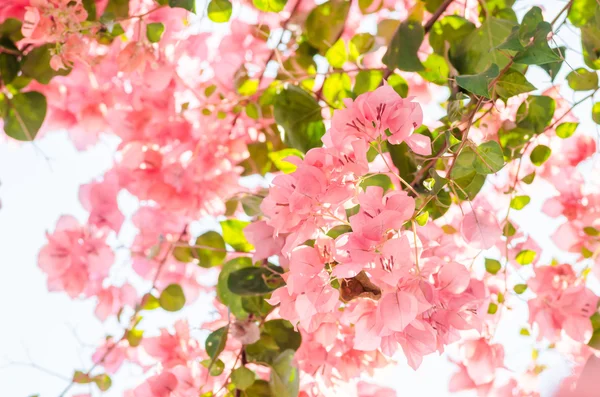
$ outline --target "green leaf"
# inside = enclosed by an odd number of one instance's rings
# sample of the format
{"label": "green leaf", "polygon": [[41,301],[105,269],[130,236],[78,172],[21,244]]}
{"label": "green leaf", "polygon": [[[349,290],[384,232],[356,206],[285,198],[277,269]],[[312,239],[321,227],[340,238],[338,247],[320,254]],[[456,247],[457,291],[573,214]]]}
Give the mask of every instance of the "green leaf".
{"label": "green leaf", "polygon": [[397,74],[393,74],[387,78],[387,82],[401,97],[406,98],[409,90],[408,83],[401,75]]}
{"label": "green leaf", "polygon": [[213,362],[218,358],[220,354],[225,348],[227,340],[228,334],[228,326],[224,326],[212,332],[207,338],[205,342],[205,349],[207,353]]}
{"label": "green leaf", "polygon": [[98,388],[102,391],[106,391],[111,387],[112,383],[112,381],[110,377],[106,374],[99,374],[101,375],[97,375],[92,378],[92,382],[96,384]]}
{"label": "green leaf", "polygon": [[152,310],[156,309],[160,307],[160,303],[158,299],[151,294],[147,293],[148,294],[145,294],[142,300],[142,306],[143,310]]}
{"label": "green leaf", "polygon": [[496,141],[488,141],[478,146],[476,154],[479,154],[474,160],[473,165],[475,170],[478,174],[485,175],[495,173],[501,170],[505,165],[502,148]]}
{"label": "green leaf", "polygon": [[330,47],[339,39],[344,28],[347,16],[350,9],[351,2],[344,0],[330,0],[315,7],[308,16],[305,23],[305,30],[307,39],[310,44],[324,53]]}
{"label": "green leaf", "polygon": [[456,83],[461,87],[477,95],[487,97],[485,98],[490,98],[489,85],[499,74],[499,69],[496,64],[492,64],[487,70],[481,73],[473,75],[462,75],[456,77]]}
{"label": "green leaf", "polygon": [[414,21],[409,19],[401,23],[396,31],[388,48],[381,61],[392,70],[396,68],[406,71],[421,71],[425,69],[418,56],[418,52],[421,44],[424,38],[424,29],[419,21]]}
{"label": "green leaf", "polygon": [[496,313],[498,309],[498,305],[495,303],[491,302],[488,307],[488,311],[487,313],[492,315]]}
{"label": "green leaf", "polygon": [[260,207],[262,203],[263,199],[262,197],[255,195],[250,194],[244,195],[241,199],[242,207],[246,215],[252,217],[257,216],[262,214]]}
{"label": "green leaf", "polygon": [[600,25],[592,23],[581,28],[581,35],[583,55],[585,63],[587,66],[595,70],[600,69],[600,51],[597,50],[600,48]]}
{"label": "green leaf", "polygon": [[560,47],[552,48],[552,50],[561,60],[557,62],[549,63],[537,66],[541,67],[551,77],[551,81],[555,81],[554,80],[561,68],[564,61],[563,59],[566,53],[566,49],[565,45]]}
{"label": "green leaf", "polygon": [[495,275],[496,274],[501,270],[501,264],[498,260],[487,258],[485,258],[485,267],[486,271],[490,273]]}
{"label": "green leaf", "polygon": [[323,95],[326,100],[335,107],[343,107],[343,99],[347,98],[351,96],[351,81],[349,75],[346,73],[333,73],[326,78],[323,84]]}
{"label": "green leaf", "polygon": [[[220,234],[214,231],[210,231],[203,234],[197,238],[195,243],[196,247],[192,249],[192,253],[199,261],[198,265],[204,268],[208,268],[220,265],[226,257],[226,248],[224,239]],[[202,246],[207,248],[198,248]]]}
{"label": "green leaf", "polygon": [[223,238],[225,242],[238,251],[246,252],[250,252],[254,247],[249,243],[244,235],[243,230],[249,223],[249,222],[237,220],[228,220],[220,222],[223,232]]}
{"label": "green leaf", "polygon": [[590,71],[584,68],[579,68],[574,70],[567,75],[567,80],[570,88],[576,91],[582,91],[593,90],[598,88],[598,76],[596,72]]}
{"label": "green leaf", "polygon": [[379,70],[362,70],[357,74],[353,91],[357,96],[366,92],[372,91],[379,87],[383,78],[383,72]]}
{"label": "green leaf", "polygon": [[146,26],[146,35],[148,39],[151,43],[155,43],[159,42],[164,32],[165,28],[164,24],[160,22],[155,22],[157,23],[151,23]]}
{"label": "green leaf", "polygon": [[595,102],[592,108],[592,117],[593,121],[597,124],[600,124],[600,102]]}
{"label": "green leaf", "polygon": [[527,289],[527,284],[518,284],[514,286],[513,289],[516,292],[514,293],[520,294],[524,293]]}
{"label": "green leaf", "polygon": [[571,137],[575,132],[579,124],[578,122],[564,122],[557,126],[556,131],[557,136],[563,139],[565,139]]}
{"label": "green leaf", "polygon": [[52,78],[59,75],[64,76],[70,73],[70,69],[62,69],[56,71],[50,67],[50,61],[52,56],[51,51],[55,44],[46,44],[39,47],[36,47],[25,56],[22,61],[21,69],[24,76],[32,78],[43,84],[48,84]]}
{"label": "green leaf", "polygon": [[209,372],[210,376],[218,376],[222,374],[225,368],[225,365],[223,361],[219,359],[214,360],[210,359],[206,359],[201,361],[201,364],[205,367],[209,369]]}
{"label": "green leaf", "polygon": [[515,235],[516,234],[516,230],[512,224],[513,223],[507,222],[503,229],[503,235],[506,237],[510,237]]}
{"label": "green leaf", "polygon": [[542,11],[540,7],[534,6],[527,12],[523,18],[521,25],[519,29],[519,39],[523,45],[527,45],[530,41],[530,39],[534,37],[538,29],[540,23],[543,22],[543,18]]}
{"label": "green leaf", "polygon": [[279,397],[297,397],[299,393],[299,371],[294,362],[294,350],[285,350],[273,360],[269,383],[272,394]]}
{"label": "green leaf", "polygon": [[516,196],[512,198],[510,205],[510,207],[516,210],[520,210],[530,203],[530,197],[526,195],[522,195],[520,196]]}
{"label": "green leaf", "polygon": [[533,131],[536,134],[541,134],[550,123],[554,114],[556,103],[553,98],[546,96],[535,96],[531,95],[518,108],[516,120],[519,127],[525,129]]}
{"label": "green leaf", "polygon": [[532,172],[521,179],[525,184],[530,184],[533,182],[536,175],[535,171]]}
{"label": "green leaf", "polygon": [[269,12],[278,12],[282,11],[285,7],[287,0],[252,0],[255,7],[262,11]]}
{"label": "green leaf", "polygon": [[6,18],[0,25],[0,37],[4,37],[15,43],[23,38],[22,31],[22,23],[20,20],[13,18]]}
{"label": "green leaf", "polygon": [[426,70],[418,72],[420,73],[418,74],[426,80],[435,84],[442,85],[447,84],[450,70],[445,58],[434,53],[432,53],[423,64]]}
{"label": "green leaf", "polygon": [[23,93],[18,93],[9,99],[5,98],[7,109],[4,119],[4,130],[7,135],[15,139],[23,141],[30,141],[34,139],[43,123],[47,109],[47,102],[45,96],[38,92],[34,91]]}
{"label": "green leaf", "polygon": [[219,275],[216,289],[219,300],[231,310],[231,312],[235,317],[243,319],[248,316],[248,311],[243,306],[243,301],[241,296],[235,294],[229,290],[228,281],[230,274],[240,269],[252,266],[252,262],[250,258],[246,257],[239,257],[225,263]]}
{"label": "green leaf", "polygon": [[584,227],[584,233],[589,236],[595,236],[593,237],[600,235],[600,231],[597,229],[593,227],[591,227],[587,226],[589,227]]}
{"label": "green leaf", "polygon": [[241,390],[245,390],[249,388],[255,381],[256,377],[255,373],[251,370],[245,367],[237,367],[231,374],[231,380],[237,389]]}
{"label": "green leaf", "polygon": [[416,221],[418,225],[423,226],[425,226],[426,225],[429,218],[429,212],[427,211],[425,211],[423,212],[415,218]]}
{"label": "green leaf", "polygon": [[517,53],[513,59],[515,63],[530,65],[539,65],[551,63],[561,60],[561,58],[549,47],[547,39],[548,34],[553,30],[550,24],[546,22],[540,22],[538,25],[533,38],[533,42],[528,45],[525,49]]}
{"label": "green leaf", "polygon": [[95,21],[97,17],[97,13],[96,4],[95,0],[82,0],[82,4],[88,15],[86,20],[89,21]]}
{"label": "green leaf", "polygon": [[183,308],[186,302],[186,298],[180,285],[176,284],[170,284],[160,293],[159,301],[161,308],[167,311],[174,312],[179,310]]}
{"label": "green leaf", "polygon": [[581,27],[585,25],[594,18],[597,5],[596,0],[574,0],[571,5],[569,9],[568,16],[569,21],[576,27]]}
{"label": "green leaf", "polygon": [[435,53],[442,55],[445,55],[445,50],[446,42],[452,48],[458,44],[473,31],[476,29],[476,25],[464,18],[457,15],[449,15],[435,22],[429,33],[429,42]]}
{"label": "green leaf", "polygon": [[[193,13],[196,13],[196,0],[168,0],[168,3],[171,8],[182,8]],[[127,1],[129,0],[124,0]]]}
{"label": "green leaf", "polygon": [[283,351],[290,349],[294,351],[298,349],[301,343],[301,336],[299,332],[295,331],[293,326],[288,320],[268,320],[263,326],[261,332],[261,336],[259,340],[253,344],[246,346],[246,350],[248,361],[268,364],[272,363],[277,356]]}
{"label": "green leaf", "polygon": [[518,264],[522,265],[526,265],[531,264],[534,260],[536,256],[536,252],[531,250],[522,250],[517,254],[515,259]]}
{"label": "green leaf", "polygon": [[271,292],[285,284],[280,275],[281,268],[271,266],[269,267],[245,267],[231,273],[228,278],[228,289],[233,293],[242,296],[263,295]]}
{"label": "green leaf", "polygon": [[254,382],[254,384],[245,390],[245,397],[278,397],[272,395],[270,389],[269,382],[259,379]]}
{"label": "green leaf", "polygon": [[453,64],[461,74],[471,75],[480,73],[488,69],[492,64],[496,64],[500,69],[507,65],[510,59],[495,48],[504,42],[511,32],[514,23],[510,21],[492,17],[488,17],[478,29],[474,30],[457,44],[455,48],[451,48],[450,54],[450,59]]}
{"label": "green leaf", "polygon": [[351,58],[355,60],[359,58],[363,54],[367,53],[374,46],[375,42],[375,37],[368,33],[358,33],[351,38],[349,45],[349,51]]}
{"label": "green leaf", "polygon": [[392,159],[393,164],[398,168],[400,176],[409,183],[413,182],[417,168],[415,160],[414,155],[405,142],[400,143],[402,144],[397,145],[387,144],[388,150]]}
{"label": "green leaf", "polygon": [[304,153],[312,148],[322,146],[321,137],[325,134],[325,129],[321,112],[321,107],[311,95],[299,87],[290,85],[276,96],[274,107],[274,117],[277,124],[285,131],[284,140],[287,145]]}
{"label": "green leaf", "polygon": [[[18,74],[20,69],[20,65],[16,55],[5,52],[0,52],[0,80],[4,85],[8,85],[16,78]],[[18,52],[17,47],[9,39],[2,37],[0,40],[0,47],[16,51]]]}
{"label": "green leaf", "polygon": [[537,88],[531,84],[522,73],[511,69],[499,78],[494,88],[496,93],[504,100],[517,95],[535,90]]}
{"label": "green leaf", "polygon": [[345,63],[347,62],[348,58],[348,53],[346,49],[346,45],[343,39],[339,39],[336,43],[327,50],[326,54],[326,58],[330,65],[335,68],[342,68]]}
{"label": "green leaf", "polygon": [[110,15],[112,20],[119,18],[127,18],[129,15],[129,0],[109,0],[109,1],[104,11],[103,16],[107,16]]}
{"label": "green leaf", "polygon": [[137,347],[141,343],[143,336],[144,331],[133,328],[133,329],[127,331],[126,334],[126,338],[128,342],[131,347]]}
{"label": "green leaf", "polygon": [[538,166],[542,165],[550,156],[551,154],[551,150],[548,146],[542,145],[537,145],[533,150],[530,155],[531,162],[535,165]]}
{"label": "green leaf", "polygon": [[243,309],[248,313],[251,313],[258,317],[263,318],[267,316],[274,308],[266,301],[264,296],[242,296],[241,299]]}
{"label": "green leaf", "polygon": [[372,174],[366,175],[364,180],[358,185],[364,190],[369,186],[378,186],[383,188],[385,192],[394,188],[394,186],[389,176],[382,174]]}
{"label": "green leaf", "polygon": [[351,227],[347,225],[339,225],[332,228],[327,232],[327,236],[331,237],[331,238],[335,239],[341,235],[344,234],[348,233],[352,231]]}

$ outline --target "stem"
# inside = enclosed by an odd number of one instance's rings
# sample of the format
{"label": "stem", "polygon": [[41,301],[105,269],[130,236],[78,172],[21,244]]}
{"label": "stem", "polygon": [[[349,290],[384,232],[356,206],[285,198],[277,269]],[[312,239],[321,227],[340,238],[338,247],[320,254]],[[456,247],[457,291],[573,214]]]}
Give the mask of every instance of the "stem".
{"label": "stem", "polygon": [[554,19],[551,21],[551,25],[553,25],[557,22],[560,17],[565,11],[569,10],[574,0],[570,0],[565,6],[563,9],[561,9]]}
{"label": "stem", "polygon": [[454,0],[446,0],[435,12],[432,16],[426,23],[424,26],[425,33],[427,34],[431,29],[434,24],[445,11]]}

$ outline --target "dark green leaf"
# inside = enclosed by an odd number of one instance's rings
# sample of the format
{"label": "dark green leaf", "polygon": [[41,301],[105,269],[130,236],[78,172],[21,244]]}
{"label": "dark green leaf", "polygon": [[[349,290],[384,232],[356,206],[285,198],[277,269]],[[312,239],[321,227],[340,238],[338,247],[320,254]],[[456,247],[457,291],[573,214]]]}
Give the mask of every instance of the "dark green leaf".
{"label": "dark green leaf", "polygon": [[228,326],[224,326],[211,333],[207,338],[205,342],[205,349],[207,353],[213,362],[218,358],[220,354],[224,349],[226,345],[228,334]]}
{"label": "dark green leaf", "polygon": [[290,349],[297,350],[301,343],[301,336],[299,332],[295,331],[293,326],[288,320],[279,320],[266,321],[261,330],[261,336],[259,340],[253,344],[246,346],[247,357],[250,362],[257,362],[269,364],[283,351]]}
{"label": "dark green leaf", "polygon": [[530,155],[531,162],[535,165],[538,166],[542,165],[550,156],[551,154],[551,150],[548,146],[542,145],[537,145],[533,150]]}
{"label": "dark green leaf", "polygon": [[324,52],[330,47],[339,39],[344,28],[347,16],[352,2],[344,0],[330,0],[315,7],[308,16],[305,23],[305,30],[308,42],[314,47]]}
{"label": "dark green leaf", "polygon": [[247,312],[259,317],[263,318],[267,316],[274,308],[266,301],[264,296],[242,296],[241,299],[243,309]]}
{"label": "dark green leaf", "polygon": [[385,193],[389,190],[395,188],[389,176],[382,174],[372,174],[370,175],[366,175],[364,180],[358,185],[365,190],[369,186],[378,186],[383,188]]}
{"label": "dark green leaf", "polygon": [[280,268],[273,266],[269,267],[247,267],[234,271],[229,275],[227,285],[230,292],[242,296],[262,295],[269,293],[283,285],[284,283],[278,271]]}
{"label": "dark green leaf", "polygon": [[155,22],[157,23],[151,23],[146,26],[146,35],[148,39],[151,43],[155,43],[159,42],[164,32],[165,28],[164,24],[160,22]]}
{"label": "dark green leaf", "polygon": [[62,69],[56,71],[50,67],[50,61],[52,56],[51,51],[55,44],[46,44],[39,47],[36,47],[25,56],[22,61],[21,69],[24,75],[32,78],[43,84],[48,84],[53,77],[58,75],[63,76],[68,75],[71,69]]}
{"label": "dark green leaf", "polygon": [[572,136],[576,130],[579,124],[578,122],[564,122],[557,126],[556,131],[557,136],[563,139],[564,139],[568,138]]}
{"label": "dark green leaf", "polygon": [[510,70],[499,78],[494,88],[496,93],[503,99],[507,99],[520,94],[532,91],[536,89],[526,78],[523,74],[515,70]]}
{"label": "dark green leaf", "polygon": [[542,133],[550,123],[554,114],[556,104],[553,98],[546,96],[535,96],[531,95],[519,106],[517,113],[517,125],[521,128],[533,131],[536,134]]}
{"label": "dark green leaf", "polygon": [[424,30],[419,21],[414,21],[409,19],[401,23],[396,32],[382,60],[391,70],[397,68],[406,71],[420,71],[425,69],[418,56],[418,52],[421,44],[424,38]]}
{"label": "dark green leaf", "polygon": [[530,65],[539,65],[557,62],[562,59],[549,47],[547,37],[552,30],[552,28],[550,24],[546,22],[540,22],[536,30],[532,42],[523,50],[517,53],[513,59],[515,63]]}
{"label": "dark green leaf", "polygon": [[584,68],[579,68],[569,73],[567,77],[569,87],[575,91],[582,91],[593,90],[598,88],[598,76],[596,72],[590,71]]}
{"label": "dark green leaf", "polygon": [[388,144],[387,146],[393,163],[399,171],[400,176],[409,183],[413,182],[417,168],[414,156],[406,143],[402,142],[401,144],[397,145]]}
{"label": "dark green leaf", "polygon": [[244,235],[243,230],[249,223],[249,222],[237,220],[227,220],[220,223],[222,227],[223,233],[223,238],[225,242],[238,251],[247,252],[251,251],[254,247],[249,243]]}
{"label": "dark green leaf", "polygon": [[474,160],[473,165],[476,172],[483,175],[495,173],[499,171],[503,168],[505,163],[501,146],[495,141],[488,141],[478,146],[476,153],[478,155]]}
{"label": "dark green leaf", "polygon": [[228,287],[228,281],[230,274],[239,269],[252,266],[252,262],[250,258],[246,257],[239,257],[225,263],[219,275],[216,289],[217,291],[217,296],[221,302],[229,308],[234,316],[242,319],[247,317],[248,311],[243,306],[242,297],[231,292]]}
{"label": "dark green leaf", "polygon": [[43,123],[47,109],[47,105],[46,98],[39,92],[33,91],[14,95],[11,99],[5,98],[7,109],[4,119],[4,130],[7,135],[15,139],[23,141],[30,141],[34,139]]}
{"label": "dark green leaf", "polygon": [[451,48],[450,55],[450,59],[460,73],[470,75],[477,74],[482,72],[489,68],[492,64],[496,64],[499,68],[503,68],[510,61],[507,57],[495,48],[506,40],[511,32],[514,23],[506,20],[491,17],[486,19],[480,27],[473,31],[460,42],[455,48]]}
{"label": "dark green leaf", "polygon": [[375,41],[375,37],[368,33],[358,33],[352,37],[349,44],[350,52],[351,57],[356,60],[361,55],[366,53],[374,47]]}
{"label": "dark green leaf", "polygon": [[477,95],[487,97],[485,98],[490,98],[489,86],[493,79],[498,76],[499,72],[499,68],[496,64],[492,64],[487,70],[479,74],[471,75],[462,75],[456,77],[456,81],[459,86]]}
{"label": "dark green leaf", "polygon": [[321,107],[311,95],[302,89],[296,86],[288,86],[288,88],[280,92],[276,97],[274,107],[274,117],[277,124],[283,128],[285,133],[285,143],[289,146],[297,149],[304,153],[310,149],[322,145],[321,138],[325,134],[325,129],[321,112]]}
{"label": "dark green leaf", "polygon": [[499,261],[494,259],[486,258],[485,261],[485,265],[486,271],[492,274],[497,274],[501,269],[501,265]]}
{"label": "dark green leaf", "polygon": [[271,365],[272,369],[269,382],[270,388],[273,395],[280,397],[297,397],[299,393],[299,371],[294,362],[294,350],[285,350],[274,359]]}
{"label": "dark green leaf", "polygon": [[169,6],[173,8],[177,7],[178,8],[182,8],[193,13],[196,13],[196,0],[168,0],[168,2]]}
{"label": "dark green leaf", "polygon": [[171,284],[162,291],[160,295],[159,300],[160,305],[164,310],[172,312],[177,311],[183,308],[186,302],[186,299],[183,291],[180,285],[176,284]]}
{"label": "dark green leaf", "polygon": [[82,4],[86,11],[88,15],[87,16],[87,21],[95,21],[97,17],[96,2],[95,0],[82,0]]}
{"label": "dark green leaf", "polygon": [[0,25],[0,37],[5,37],[9,39],[14,43],[15,43],[23,38],[22,31],[22,23],[20,20],[13,18],[6,18]]}
{"label": "dark green leaf", "polygon": [[566,47],[563,46],[555,48],[552,48],[552,50],[561,60],[557,62],[549,63],[537,66],[541,67],[551,77],[551,81],[553,81],[560,70],[564,61],[562,60],[565,56],[566,52]]}
{"label": "dark green leaf", "polygon": [[531,38],[533,38],[538,30],[539,25],[543,20],[542,10],[538,7],[534,6],[527,12],[523,18],[521,25],[519,29],[519,39],[523,45],[527,45],[530,41]]}
{"label": "dark green leaf", "polygon": [[255,7],[262,11],[269,12],[279,12],[283,10],[288,0],[252,0]]}

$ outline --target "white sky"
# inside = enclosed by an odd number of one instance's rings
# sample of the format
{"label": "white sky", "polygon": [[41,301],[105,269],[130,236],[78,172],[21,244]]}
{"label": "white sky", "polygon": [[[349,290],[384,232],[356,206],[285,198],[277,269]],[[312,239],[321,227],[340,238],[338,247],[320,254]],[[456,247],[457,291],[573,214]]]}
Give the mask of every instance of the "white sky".
{"label": "white sky", "polygon": [[[43,397],[57,396],[66,387],[74,369],[89,369],[91,353],[106,334],[119,334],[120,330],[114,323],[101,324],[93,314],[95,303],[90,301],[72,301],[63,293],[47,293],[44,274],[37,268],[37,251],[46,242],[45,231],[54,229],[54,225],[60,214],[72,214],[83,222],[87,217],[77,198],[79,186],[97,177],[111,166],[116,142],[108,138],[88,152],[77,152],[64,133],[53,133],[36,142],[36,146],[0,143],[0,264],[2,270],[0,284],[0,395],[10,397],[22,397],[39,394]],[[396,388],[399,396],[447,396],[447,379],[455,367],[443,358],[433,355],[426,358],[417,373],[404,364],[384,370],[377,377],[378,382]],[[143,321],[147,330],[155,329],[161,324],[172,324],[175,318],[191,316],[191,324],[198,325],[210,310],[210,297],[203,296],[190,308],[175,314],[153,312]],[[120,396],[124,390],[139,383],[141,371],[133,367],[127,367],[113,379],[113,386],[105,396]],[[535,237],[542,241],[548,241],[549,220],[539,215],[539,203],[533,202],[521,215],[523,220],[539,225],[534,231]],[[523,339],[511,336],[506,353],[518,367],[521,357],[527,360],[531,350]],[[581,105],[575,112],[583,122],[581,128],[593,133],[595,126],[590,119],[591,103]],[[539,88],[547,86],[548,77],[533,66],[527,78]],[[506,325],[515,332],[526,320],[526,311],[516,311]],[[565,1],[545,1],[547,10],[546,19],[550,19],[564,6]],[[564,369],[564,365],[549,372],[545,377],[549,383],[555,382]],[[90,392],[99,395],[97,389],[86,386],[76,386],[69,395]],[[121,203],[126,214],[130,215],[136,204],[125,198]],[[30,362],[60,374],[64,380],[31,367]],[[582,66],[579,54],[569,53],[572,67]],[[580,40],[571,32],[562,32],[561,36],[571,43]],[[120,280],[128,274],[121,265],[112,274]],[[519,9],[528,10],[527,4],[542,2],[520,1]],[[123,266],[126,261],[126,256],[120,256],[117,261]],[[126,229],[122,236],[131,235],[131,230]],[[203,228],[213,224],[209,221]],[[563,66],[563,75],[568,68]]]}

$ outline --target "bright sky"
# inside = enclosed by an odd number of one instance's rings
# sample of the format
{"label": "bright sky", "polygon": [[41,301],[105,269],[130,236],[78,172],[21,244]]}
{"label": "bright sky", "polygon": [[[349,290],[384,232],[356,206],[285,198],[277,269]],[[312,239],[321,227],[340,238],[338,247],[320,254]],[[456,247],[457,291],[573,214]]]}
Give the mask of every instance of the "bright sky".
{"label": "bright sky", "polygon": [[[0,395],[10,397],[24,397],[39,394],[43,397],[57,397],[68,383],[74,369],[89,369],[91,353],[106,334],[119,334],[121,329],[113,322],[102,324],[92,315],[96,303],[89,301],[73,301],[61,293],[47,293],[45,277],[37,267],[37,252],[45,242],[45,231],[54,229],[54,225],[60,214],[72,214],[84,222],[86,215],[78,200],[78,187],[100,175],[112,164],[116,140],[107,138],[88,152],[77,152],[63,132],[49,134],[34,145],[0,143],[0,264],[3,270],[0,280],[0,316],[4,326],[0,327]],[[396,388],[400,397],[425,396],[447,396],[447,379],[455,367],[444,358],[428,356],[417,373],[405,365],[403,358],[399,358],[400,365],[386,369],[376,376],[378,382]],[[175,318],[188,317],[192,325],[197,325],[209,315],[210,297],[202,296],[194,305],[179,313],[172,314],[153,312],[144,319],[145,328],[151,330],[165,324],[172,324]],[[523,310],[513,312],[507,325],[512,334],[501,339],[511,341],[505,355],[513,360],[506,365],[516,370],[527,359],[531,349],[524,338],[512,335],[526,321],[527,313]],[[539,225],[533,232],[545,249],[549,234],[557,225],[539,214],[540,203],[533,202],[521,215],[521,221]],[[123,391],[139,383],[141,371],[134,367],[127,367],[113,379],[113,386],[106,396],[121,396]],[[566,366],[554,357],[547,357],[553,364],[545,377],[546,389],[565,373]],[[583,124],[579,127],[593,134],[595,127],[591,119],[591,103],[584,103],[576,111]],[[120,252],[112,275],[117,281],[128,277],[126,253]],[[538,87],[547,87],[548,79],[544,73],[533,69],[527,76]],[[546,20],[551,18],[564,6],[565,1],[547,1]],[[135,210],[135,203],[125,195],[119,203],[127,216]],[[70,396],[82,393],[100,394],[93,388],[80,386],[72,389]],[[579,41],[574,32],[566,31],[560,34],[568,43]],[[579,54],[570,53],[569,58],[573,67],[581,66]],[[120,237],[124,241],[131,237],[133,230],[125,228]],[[520,1],[519,10],[528,10],[528,4],[542,2]],[[198,228],[210,228],[214,222],[208,220]],[[36,369],[34,364],[59,376]],[[572,93],[565,89],[566,98],[571,99]],[[139,285],[144,292],[148,286]],[[432,110],[427,114],[434,115],[437,111]],[[196,331],[200,337],[206,333]]]}

